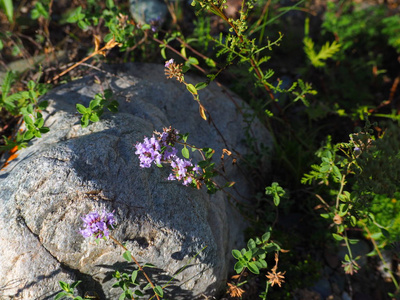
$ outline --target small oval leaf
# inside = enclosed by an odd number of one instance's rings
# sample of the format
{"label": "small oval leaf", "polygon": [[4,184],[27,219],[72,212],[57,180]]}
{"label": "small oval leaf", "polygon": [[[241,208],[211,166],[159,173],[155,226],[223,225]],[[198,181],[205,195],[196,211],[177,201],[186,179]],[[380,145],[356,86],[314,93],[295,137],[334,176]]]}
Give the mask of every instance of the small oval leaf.
{"label": "small oval leaf", "polygon": [[184,158],[185,157],[187,159],[189,159],[190,155],[189,156],[189,151],[185,146],[182,150],[182,154]]}
{"label": "small oval leaf", "polygon": [[197,95],[198,94],[197,90],[193,84],[187,84],[186,87],[188,91],[194,95]]}

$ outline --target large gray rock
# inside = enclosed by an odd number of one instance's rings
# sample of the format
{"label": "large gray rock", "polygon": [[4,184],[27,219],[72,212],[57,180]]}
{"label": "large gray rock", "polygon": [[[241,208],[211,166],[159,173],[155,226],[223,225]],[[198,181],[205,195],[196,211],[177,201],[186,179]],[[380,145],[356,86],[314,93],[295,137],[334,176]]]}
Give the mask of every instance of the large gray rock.
{"label": "large gray rock", "polygon": [[[189,142],[197,146],[215,148],[217,161],[224,147],[242,154],[246,153],[242,116],[236,109],[244,103],[233,95],[228,96],[215,83],[201,91],[201,101],[214,118],[215,126],[201,119],[197,104],[183,85],[174,80],[165,78],[163,66],[146,64],[130,64],[108,67],[108,72],[95,74],[100,80],[104,88],[110,87],[120,104],[119,112],[115,114],[106,113],[100,121],[82,129],[79,123],[80,115],[76,113],[75,104],[81,103],[87,106],[95,94],[102,90],[92,75],[57,88],[44,97],[51,102],[46,114],[46,125],[52,130],[40,139],[34,140],[31,146],[18,152],[19,156],[0,175],[0,299],[52,299],[60,289],[57,281],[71,282],[82,279],[81,290],[96,291],[102,299],[117,299],[121,291],[111,287],[115,282],[111,275],[116,268],[132,270],[132,266],[123,262],[121,249],[109,240],[96,244],[93,239],[85,239],[78,233],[83,224],[80,217],[91,211],[103,208],[114,211],[119,224],[112,234],[126,245],[140,262],[152,263],[159,269],[149,270],[155,283],[162,285],[185,264],[190,263],[187,267],[166,290],[167,299],[195,299],[201,296],[214,294],[223,288],[227,273],[230,269],[231,248],[243,243],[242,229],[245,223],[230,203],[226,194],[221,191],[211,196],[203,190],[196,190],[168,180],[169,168],[140,169],[134,145],[154,132],[170,125],[184,133],[189,132]],[[246,196],[251,194],[250,176],[225,163],[226,176],[237,183],[237,191]],[[251,129],[265,145],[269,144],[269,133],[257,124]],[[239,200],[244,201],[232,188],[231,193]],[[199,80],[186,76],[186,80],[194,83]]]}

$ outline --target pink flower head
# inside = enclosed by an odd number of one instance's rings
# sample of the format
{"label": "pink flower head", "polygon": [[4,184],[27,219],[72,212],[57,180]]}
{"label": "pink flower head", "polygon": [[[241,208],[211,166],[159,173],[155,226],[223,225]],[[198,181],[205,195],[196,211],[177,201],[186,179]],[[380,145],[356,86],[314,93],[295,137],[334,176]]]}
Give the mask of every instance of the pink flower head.
{"label": "pink flower head", "polygon": [[113,213],[107,213],[104,209],[101,214],[97,212],[92,212],[81,218],[84,222],[84,227],[86,228],[80,230],[80,233],[86,238],[93,235],[97,238],[109,237],[109,230],[115,228],[116,222]]}
{"label": "pink flower head", "polygon": [[171,59],[165,62],[165,68],[167,68],[174,63],[174,59],[172,57]]}

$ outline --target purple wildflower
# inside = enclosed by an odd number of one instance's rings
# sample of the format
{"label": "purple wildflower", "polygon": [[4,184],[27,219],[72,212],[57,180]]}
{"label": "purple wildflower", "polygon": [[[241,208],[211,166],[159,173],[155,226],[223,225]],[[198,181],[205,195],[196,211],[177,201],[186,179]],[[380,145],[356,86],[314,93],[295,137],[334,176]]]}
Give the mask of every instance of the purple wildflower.
{"label": "purple wildflower", "polygon": [[162,25],[163,21],[161,17],[162,16],[157,16],[157,17],[150,20],[147,22],[151,25],[151,29],[154,33],[157,32],[161,25]]}
{"label": "purple wildflower", "polygon": [[97,212],[92,212],[81,218],[84,222],[84,227],[86,228],[80,230],[80,233],[86,238],[93,235],[97,238],[109,237],[109,230],[115,228],[116,222],[113,213],[108,213],[104,211],[100,214]]}
{"label": "purple wildflower", "polygon": [[183,185],[188,185],[193,181],[194,173],[194,172],[199,173],[199,168],[197,165],[195,166],[188,160],[181,159],[177,157],[175,157],[175,158],[172,162],[171,160],[171,165],[173,172],[173,173],[169,175],[168,180],[183,180]]}
{"label": "purple wildflower", "polygon": [[161,147],[160,142],[156,139],[154,135],[150,138],[151,139],[145,138],[143,143],[137,143],[135,146],[137,150],[135,154],[139,155],[140,163],[140,167],[145,168],[149,168],[153,162],[156,164],[160,164],[161,162],[162,155],[161,154]]}
{"label": "purple wildflower", "polygon": [[169,146],[171,145],[167,145],[164,151],[163,156],[163,160],[165,161],[172,160],[176,157],[177,151],[178,150],[174,147]]}
{"label": "purple wildflower", "polygon": [[165,68],[167,68],[174,63],[174,59],[172,57],[171,59],[165,62]]}

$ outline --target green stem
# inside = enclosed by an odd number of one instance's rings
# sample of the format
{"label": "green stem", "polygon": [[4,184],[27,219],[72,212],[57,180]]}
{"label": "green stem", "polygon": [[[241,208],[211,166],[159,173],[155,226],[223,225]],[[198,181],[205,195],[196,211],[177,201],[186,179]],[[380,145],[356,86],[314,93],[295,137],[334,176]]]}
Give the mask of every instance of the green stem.
{"label": "green stem", "polygon": [[201,148],[199,148],[193,145],[191,145],[187,143],[177,141],[174,143],[180,144],[184,146],[186,146],[196,150],[199,151],[203,159],[203,160],[207,160],[206,159]]}
{"label": "green stem", "polygon": [[345,230],[344,234],[343,238],[344,238],[348,252],[349,256],[351,261],[353,261],[353,258],[351,249],[347,235],[347,233]]}
{"label": "green stem", "polygon": [[347,176],[343,175],[342,174],[342,178],[340,183],[341,185],[340,184],[340,189],[336,199],[336,211],[339,207],[339,202],[341,193],[342,194],[345,183],[345,177]]}
{"label": "green stem", "polygon": [[[130,255],[132,259],[138,267],[139,269],[144,275],[146,279],[149,283],[153,289],[154,292],[155,287],[151,280],[146,273],[139,263],[131,253]],[[111,235],[109,235],[110,239],[112,239],[115,243],[121,247],[126,251],[128,251],[128,249],[121,243]],[[160,299],[156,292],[155,295],[158,300],[160,300]]]}
{"label": "green stem", "polygon": [[371,233],[363,221],[360,221],[361,223],[368,235],[373,244],[374,248],[378,254],[378,255],[384,266],[384,267],[389,273],[394,285],[395,285],[396,289],[396,291],[399,291],[399,285],[396,279],[393,274],[392,270],[388,267],[387,263],[384,258],[381,252],[378,247],[377,243],[376,243],[375,239],[372,238],[372,234]]}

